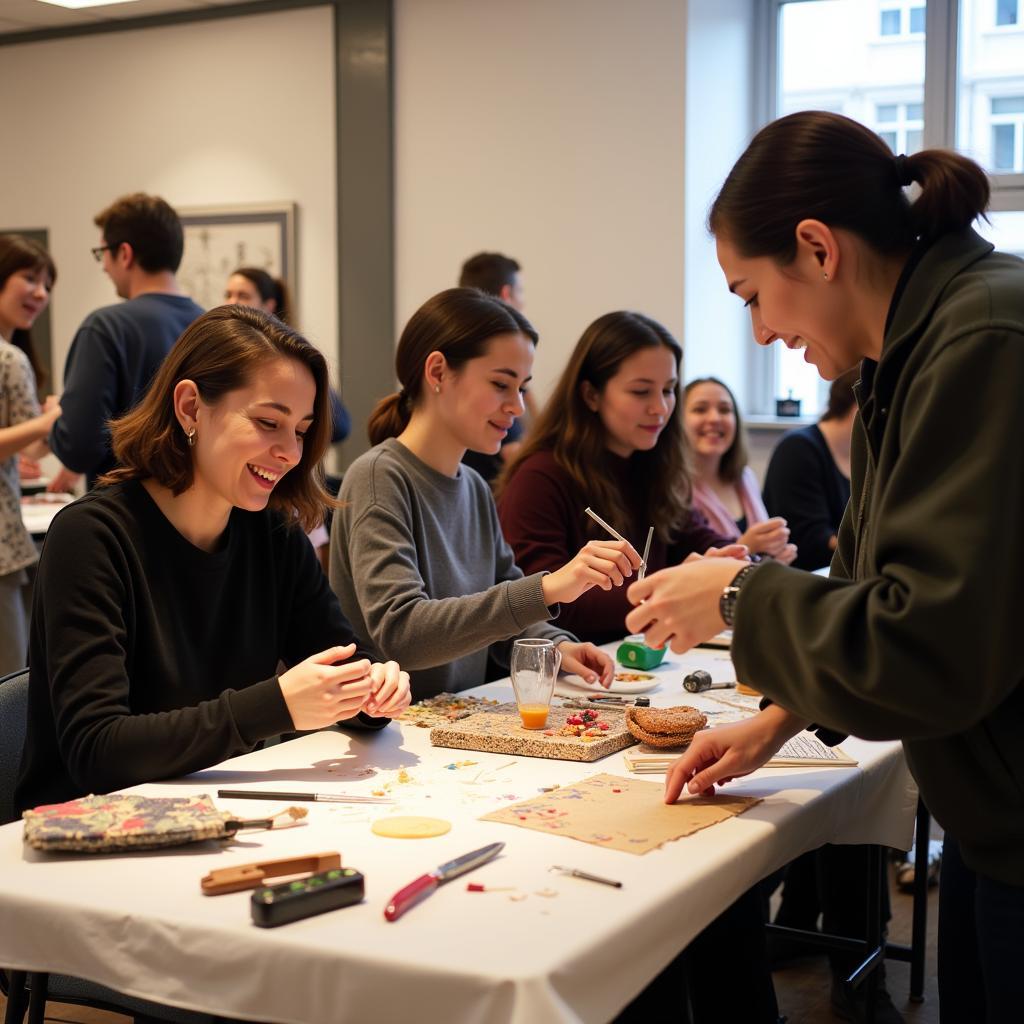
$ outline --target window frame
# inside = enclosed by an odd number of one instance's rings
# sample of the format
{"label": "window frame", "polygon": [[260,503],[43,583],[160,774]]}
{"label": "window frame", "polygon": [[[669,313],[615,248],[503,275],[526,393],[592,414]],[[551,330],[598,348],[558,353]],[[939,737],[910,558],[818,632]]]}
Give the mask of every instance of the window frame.
{"label": "window frame", "polygon": [[[925,76],[923,96],[924,116],[922,148],[957,148],[957,110],[959,79],[959,37],[962,0],[925,0]],[[756,87],[753,108],[755,131],[778,116],[781,79],[779,56],[781,10],[788,3],[818,2],[822,0],[757,0],[755,11],[759,39],[764,43],[756,56]],[[771,415],[776,397],[774,346],[750,346],[746,369],[748,414]],[[995,212],[1024,210],[1024,173],[989,174],[991,190],[990,209]],[[878,3],[879,20],[883,6],[905,9],[909,26],[909,7],[920,5],[914,0],[901,0],[897,3]],[[879,36],[878,39],[906,41],[914,36]],[[1024,25],[998,26],[999,31],[1022,29]],[[1024,15],[1024,0],[1018,0],[1018,11]],[[995,9],[993,4],[991,22],[995,29]]]}

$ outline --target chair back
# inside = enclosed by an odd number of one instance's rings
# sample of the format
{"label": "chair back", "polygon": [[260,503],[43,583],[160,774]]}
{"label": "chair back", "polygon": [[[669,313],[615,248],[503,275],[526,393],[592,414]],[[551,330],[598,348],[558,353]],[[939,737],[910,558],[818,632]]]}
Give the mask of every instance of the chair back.
{"label": "chair back", "polygon": [[0,678],[0,825],[18,819],[14,809],[14,790],[18,775],[27,727],[29,669],[24,669]]}

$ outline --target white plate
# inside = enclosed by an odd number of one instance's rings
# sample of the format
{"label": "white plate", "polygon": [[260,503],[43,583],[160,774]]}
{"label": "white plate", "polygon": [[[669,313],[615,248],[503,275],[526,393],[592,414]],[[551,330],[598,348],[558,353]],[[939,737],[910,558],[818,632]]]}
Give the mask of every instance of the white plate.
{"label": "white plate", "polygon": [[[632,682],[618,680],[614,680],[607,690],[598,684],[591,685],[585,682],[579,675],[570,674],[559,678],[555,687],[555,693],[561,696],[577,697],[585,694],[598,695],[607,693],[630,694],[641,694],[652,690],[658,687],[660,680],[654,675],[649,679]],[[633,672],[640,670],[622,669],[616,667],[616,675],[620,672]]]}

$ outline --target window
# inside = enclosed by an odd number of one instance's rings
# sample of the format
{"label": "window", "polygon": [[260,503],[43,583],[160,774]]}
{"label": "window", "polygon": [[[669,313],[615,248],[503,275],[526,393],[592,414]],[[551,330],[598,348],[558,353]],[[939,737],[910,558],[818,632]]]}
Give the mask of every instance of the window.
{"label": "window", "polygon": [[[922,148],[924,124],[924,5],[918,0],[886,0],[876,7],[861,0],[807,0],[803,2],[782,2],[778,9],[778,43],[779,83],[775,114],[807,109],[828,109],[856,119],[879,133],[895,153],[912,153]],[[765,352],[761,377],[765,378],[748,400],[751,413],[772,414],[777,398],[799,398],[804,415],[815,415],[822,409],[828,393],[814,366],[804,362],[803,353],[776,344]],[[821,39],[843,39],[842,48],[821,48]],[[902,37],[897,48],[887,38],[879,40],[878,26],[882,37]]]}
{"label": "window", "polygon": [[1008,97],[992,97],[991,102],[991,167],[994,172],[1024,173],[1024,95]]}
{"label": "window", "polygon": [[876,104],[874,128],[895,154],[908,154],[922,149],[923,125],[923,102]]}
{"label": "window", "polygon": [[1020,24],[1021,20],[1019,6],[1019,0],[996,0],[996,17],[995,22],[997,26],[1012,26]]}
{"label": "window", "polygon": [[[1003,251],[1024,251],[1024,31],[993,31],[998,25],[1024,30],[1024,0],[895,0],[869,4],[861,0],[764,0],[778,26],[774,45],[778,70],[775,108],[765,112],[767,119],[801,109],[835,109],[876,130],[894,153],[912,153],[928,146],[954,147],[980,162],[992,174],[993,204],[992,223],[976,226]],[[816,413],[826,393],[798,353],[777,345],[750,358],[763,360],[751,373],[750,411],[765,414],[790,391],[802,400],[803,412]],[[926,35],[926,7],[934,7],[935,38]],[[844,40],[842,48],[820,48],[814,42],[828,38]],[[937,71],[925,82],[925,54],[930,48],[929,68]],[[955,41],[955,59],[946,59]]]}
{"label": "window", "polygon": [[918,0],[904,0],[895,3],[890,1],[882,5],[879,12],[879,35],[883,37],[896,37],[910,35],[923,35],[925,31],[925,5]]}

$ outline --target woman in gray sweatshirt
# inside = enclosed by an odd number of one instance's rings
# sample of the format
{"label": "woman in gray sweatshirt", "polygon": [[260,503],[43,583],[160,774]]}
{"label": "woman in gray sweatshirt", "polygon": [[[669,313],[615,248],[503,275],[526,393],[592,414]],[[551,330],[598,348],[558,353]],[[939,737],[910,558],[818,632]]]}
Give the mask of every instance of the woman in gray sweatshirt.
{"label": "woman in gray sweatshirt", "polygon": [[537,334],[522,314],[497,299],[473,289],[456,288],[435,295],[412,316],[399,341],[395,364],[402,390],[382,400],[371,415],[368,434],[375,447],[356,460],[345,475],[331,537],[330,581],[360,641],[411,670],[414,698],[462,690],[484,682],[488,652],[506,666],[512,641],[521,637],[550,638],[560,646],[563,671],[574,672],[595,685],[611,683],[613,666],[609,656],[547,621],[557,617],[560,602],[572,602],[590,588],[621,586],[640,567],[641,558],[628,542],[592,540],[569,563],[554,572],[524,576],[502,534],[491,491],[478,474],[460,462],[467,450],[494,453],[523,407],[523,392],[530,378]]}

